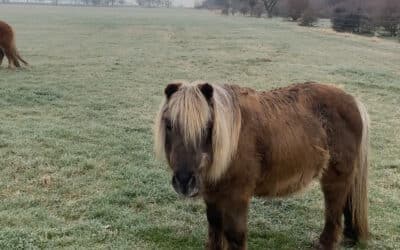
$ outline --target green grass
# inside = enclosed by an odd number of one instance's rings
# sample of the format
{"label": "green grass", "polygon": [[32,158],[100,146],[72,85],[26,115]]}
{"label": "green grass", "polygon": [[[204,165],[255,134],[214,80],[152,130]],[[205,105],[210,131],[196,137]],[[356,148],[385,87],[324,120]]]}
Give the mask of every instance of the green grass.
{"label": "green grass", "polygon": [[[181,200],[171,188],[168,168],[155,160],[152,151],[152,122],[162,97],[165,84],[175,79],[202,79],[212,82],[230,82],[261,89],[267,89],[307,80],[336,83],[360,98],[367,104],[372,120],[370,183],[370,219],[372,235],[368,249],[400,249],[400,43],[373,38],[336,33],[325,27],[306,28],[278,19],[263,19],[219,16],[206,11],[184,10],[47,7],[26,7],[1,5],[0,16],[14,26],[17,34],[17,45],[22,55],[32,65],[29,69],[10,71],[3,66],[0,70],[0,249],[18,248],[31,249],[43,248],[140,249],[202,249],[206,236],[205,208],[201,201]],[[249,220],[249,249],[307,249],[321,231],[323,224],[323,203],[318,185],[313,185],[309,192],[284,200],[270,200],[254,199]]]}

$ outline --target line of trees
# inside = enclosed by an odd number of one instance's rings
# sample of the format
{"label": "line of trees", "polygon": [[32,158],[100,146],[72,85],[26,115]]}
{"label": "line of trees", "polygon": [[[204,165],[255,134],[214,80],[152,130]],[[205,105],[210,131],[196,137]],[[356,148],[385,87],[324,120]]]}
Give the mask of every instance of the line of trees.
{"label": "line of trees", "polygon": [[136,0],[137,4],[142,7],[163,7],[170,8],[172,5],[172,0]]}
{"label": "line of trees", "polygon": [[341,1],[335,8],[332,15],[332,26],[335,30],[365,34],[372,34],[377,31],[382,29],[390,36],[400,36],[400,0],[382,0],[376,1],[372,0],[366,1],[362,4],[355,0],[351,1]]}
{"label": "line of trees", "polygon": [[273,12],[279,0],[205,0],[199,8],[217,9],[221,9],[223,14],[235,14],[239,12],[244,15],[248,15],[256,17],[261,17],[265,12],[268,16],[273,17]]}
{"label": "line of trees", "polygon": [[378,31],[382,32],[386,35],[393,36],[400,36],[400,0],[206,0],[198,7],[212,9],[220,9],[222,13],[228,15],[230,14],[235,15],[239,13],[246,16],[259,17],[265,15],[270,17],[275,16],[281,16],[297,22],[301,25],[309,26],[313,26],[319,18],[330,18],[334,29],[340,32],[351,32],[364,34],[371,33]]}
{"label": "line of trees", "polygon": [[304,25],[311,26],[318,20],[318,13],[314,10],[314,6],[310,3],[315,2],[315,0],[205,0],[201,6],[201,8],[216,9],[221,9],[222,14],[226,15],[239,13],[246,16],[259,17],[266,15],[269,17],[276,16],[284,16],[290,18],[294,21],[299,21],[299,25]]}

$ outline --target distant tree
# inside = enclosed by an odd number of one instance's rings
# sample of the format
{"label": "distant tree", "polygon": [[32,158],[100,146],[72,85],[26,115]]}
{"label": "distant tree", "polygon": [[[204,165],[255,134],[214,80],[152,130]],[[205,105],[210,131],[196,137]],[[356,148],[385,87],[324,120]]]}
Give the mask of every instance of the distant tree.
{"label": "distant tree", "polygon": [[272,17],[273,13],[273,11],[276,5],[279,1],[280,0],[263,0],[265,10],[267,11],[269,17]]}
{"label": "distant tree", "polygon": [[197,6],[198,9],[202,8],[209,9],[223,9],[226,5],[228,0],[206,0],[202,1],[197,1],[202,3],[198,3]]}
{"label": "distant tree", "polygon": [[250,7],[246,4],[244,5],[243,5],[240,7],[239,12],[243,15],[247,15],[250,11]]}
{"label": "distant tree", "polygon": [[253,16],[254,16],[254,11],[256,3],[257,5],[257,0],[248,0],[248,4],[250,9],[250,15]]}
{"label": "distant tree", "polygon": [[224,3],[223,8],[221,12],[223,15],[229,15],[230,10],[231,6],[231,2],[230,0],[226,0]]}
{"label": "distant tree", "polygon": [[327,4],[331,6],[338,6],[336,5],[340,4],[344,2],[348,2],[350,0],[327,0]]}
{"label": "distant tree", "polygon": [[[222,14],[229,15],[230,13],[234,13],[239,12],[246,16],[249,12],[251,16],[257,17],[261,17],[263,13],[267,12],[269,17],[273,16],[273,12],[276,5],[280,0],[205,0],[202,5],[203,8],[212,9],[220,9]],[[145,1],[143,0],[136,0],[139,1]]]}
{"label": "distant tree", "polygon": [[330,5],[328,4],[328,0],[309,0],[309,7],[314,11],[315,15],[319,17],[320,18],[330,18],[332,9]]}
{"label": "distant tree", "polygon": [[299,25],[304,26],[313,26],[317,23],[318,19],[316,12],[311,8],[308,8],[303,12],[299,22]]}
{"label": "distant tree", "polygon": [[252,12],[253,16],[260,18],[265,11],[266,11],[264,3],[260,1],[257,1],[254,7]]}
{"label": "distant tree", "polygon": [[400,0],[385,0],[387,1],[383,1],[383,7],[381,11],[377,21],[378,25],[382,26],[386,31],[388,31],[391,36],[395,36],[399,34],[400,26]]}
{"label": "distant tree", "polygon": [[165,0],[166,4],[165,7],[169,8],[172,7],[172,0]]}
{"label": "distant tree", "polygon": [[350,32],[364,34],[372,33],[375,27],[371,19],[368,14],[363,9],[359,8],[353,9],[352,6],[341,5],[341,6],[335,8],[333,15],[331,19],[333,29],[340,32]]}
{"label": "distant tree", "polygon": [[232,15],[234,15],[238,12],[239,12],[242,5],[242,2],[239,0],[231,0],[231,4],[230,9]]}
{"label": "distant tree", "polygon": [[221,12],[221,14],[225,15],[229,15],[229,8],[223,8]]}
{"label": "distant tree", "polygon": [[[315,15],[321,18],[331,18],[332,9],[337,5],[330,2],[332,0],[280,0],[276,5],[273,11],[273,14],[278,16],[287,17],[294,19],[299,19],[305,10],[310,7],[314,11]],[[350,0],[345,0],[348,1]]]}
{"label": "distant tree", "polygon": [[226,1],[228,0],[205,0],[202,4],[203,8],[212,9],[218,9],[222,8],[226,5]]}
{"label": "distant tree", "polygon": [[146,0],[136,0],[137,4],[142,7],[146,6],[146,5],[148,1]]}
{"label": "distant tree", "polygon": [[171,5],[171,0],[136,0],[138,5],[142,7],[170,7]]}
{"label": "distant tree", "polygon": [[297,21],[303,14],[305,10],[309,7],[309,0],[289,0],[288,3],[288,15],[293,21]]}

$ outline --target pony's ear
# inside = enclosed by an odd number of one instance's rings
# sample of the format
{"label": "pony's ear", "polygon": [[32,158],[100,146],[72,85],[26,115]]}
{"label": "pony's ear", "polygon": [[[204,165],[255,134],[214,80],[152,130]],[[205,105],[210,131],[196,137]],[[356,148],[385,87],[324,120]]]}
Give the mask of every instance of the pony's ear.
{"label": "pony's ear", "polygon": [[168,84],[164,91],[165,95],[166,95],[167,99],[171,97],[172,95],[173,94],[180,88],[181,84],[182,83],[172,83]]}
{"label": "pony's ear", "polygon": [[204,84],[199,85],[200,90],[204,96],[205,96],[207,100],[211,99],[213,95],[213,90],[214,92],[212,85],[208,83],[204,83]]}

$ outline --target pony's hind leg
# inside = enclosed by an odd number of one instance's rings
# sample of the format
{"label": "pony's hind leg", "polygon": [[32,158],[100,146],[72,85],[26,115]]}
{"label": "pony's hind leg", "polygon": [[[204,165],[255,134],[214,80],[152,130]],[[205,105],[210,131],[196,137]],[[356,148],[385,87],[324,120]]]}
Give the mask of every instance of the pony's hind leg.
{"label": "pony's hind leg", "polygon": [[15,69],[15,67],[19,67],[21,66],[19,62],[17,57],[16,56],[16,51],[14,47],[13,46],[9,46],[4,48],[4,52],[8,60],[9,64],[9,69]]}
{"label": "pony's hind leg", "polygon": [[12,56],[13,60],[15,66],[19,68],[21,67],[21,65],[18,59],[17,54],[15,49],[14,48]]}
{"label": "pony's hind leg", "polygon": [[322,233],[320,237],[319,249],[330,250],[336,249],[337,246],[341,239],[342,229],[342,216],[346,201],[349,190],[349,186],[345,183],[330,184],[326,183],[322,183],[322,187],[324,195],[325,205],[325,225]]}
{"label": "pony's hind leg", "polygon": [[346,245],[352,246],[353,245],[357,242],[358,238],[358,234],[355,228],[354,227],[352,211],[351,207],[351,203],[349,199],[349,197],[346,201],[346,203],[343,211],[344,219],[344,229],[343,233],[346,240]]}
{"label": "pony's hind leg", "polygon": [[[342,159],[346,164],[336,162],[332,160],[323,176],[321,182],[322,190],[324,195],[325,205],[325,225],[322,233],[320,237],[319,248],[326,250],[336,249],[337,246],[341,239],[341,236],[343,232],[342,221],[343,214],[346,209],[346,205],[354,177],[354,161],[349,158],[346,160]],[[348,228],[347,221],[346,228]]]}
{"label": "pony's hind leg", "polygon": [[4,52],[6,57],[7,57],[8,61],[8,68],[11,69],[15,69],[15,59],[11,49],[7,48],[4,48]]}
{"label": "pony's hind leg", "polygon": [[0,48],[0,67],[3,61],[4,55],[4,54],[3,50],[4,49]]}

